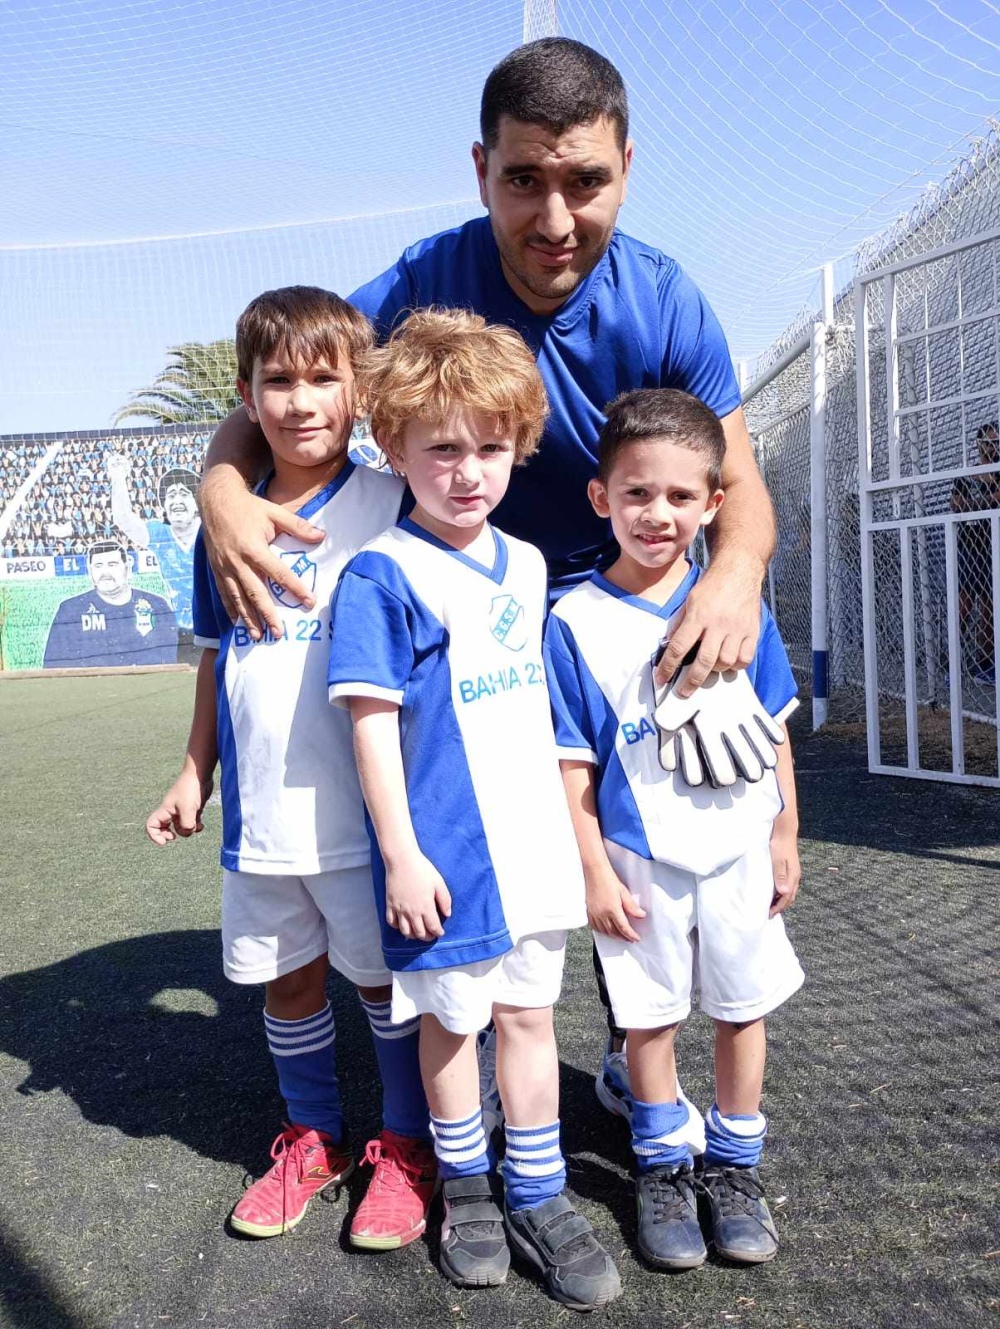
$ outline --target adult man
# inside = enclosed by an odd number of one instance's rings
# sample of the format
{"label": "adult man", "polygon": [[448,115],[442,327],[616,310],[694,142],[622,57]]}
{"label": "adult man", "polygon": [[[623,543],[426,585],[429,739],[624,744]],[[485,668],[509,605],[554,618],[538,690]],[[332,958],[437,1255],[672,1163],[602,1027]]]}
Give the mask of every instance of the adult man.
{"label": "adult man", "polygon": [[44,668],[71,668],[176,663],[177,633],[173,610],[163,597],[131,587],[129,558],[124,546],[114,541],[100,541],[91,546],[87,553],[87,566],[93,588],[60,603],[48,634],[43,663]]}
{"label": "adult man", "polygon": [[[723,419],[728,448],[723,477],[726,499],[715,527],[711,569],[691,595],[661,666],[668,676],[696,641],[701,647],[684,691],[692,691],[710,670],[749,663],[759,634],[759,589],[774,541],[770,503],[757,471],[723,334],[703,297],[674,261],[614,230],[632,159],[625,89],[618,71],[598,53],[576,42],[552,37],[517,49],[491,72],[484,89],[481,112],[482,140],[472,148],[482,200],[490,215],[415,245],[390,269],[350,297],[385,332],[409,306],[430,304],[459,305],[517,328],[536,352],[553,411],[539,454],[515,479],[497,517],[498,525],[541,546],[557,583],[573,584],[614,554],[609,531],[588,509],[585,484],[594,475],[596,437],[608,402],[624,390],[653,386],[681,387],[704,399]],[[278,529],[314,541],[320,537],[307,524],[247,494],[246,483],[256,475],[264,459],[259,434],[244,416],[233,415],[220,427],[209,451],[200,504],[220,589],[256,635],[262,623],[281,632],[266,585],[269,577],[302,598],[304,590],[266,547]]]}
{"label": "adult man", "polygon": [[150,548],[156,556],[180,630],[192,632],[193,549],[201,521],[197,506],[198,476],[190,470],[179,468],[168,471],[158,480],[157,493],[164,520],[144,520],[131,504],[127,482],[131,466],[128,456],[113,452],[108,457],[107,468],[111,489],[112,518],[119,529],[137,548]]}

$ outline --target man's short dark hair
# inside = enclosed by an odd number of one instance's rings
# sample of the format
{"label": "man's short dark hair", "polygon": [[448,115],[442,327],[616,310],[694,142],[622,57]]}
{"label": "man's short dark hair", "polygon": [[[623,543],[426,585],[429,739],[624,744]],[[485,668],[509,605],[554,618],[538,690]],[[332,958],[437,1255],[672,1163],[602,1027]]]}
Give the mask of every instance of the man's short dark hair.
{"label": "man's short dark hair", "polygon": [[115,540],[103,540],[94,543],[87,547],[86,556],[88,566],[95,555],[112,552],[117,552],[121,557],[124,563],[129,567],[129,559],[127,550],[124,544]]}
{"label": "man's short dark hair", "polygon": [[598,439],[598,480],[606,485],[618,456],[629,445],[643,440],[662,439],[704,455],[709,489],[715,491],[721,487],[722,467],[726,450],[725,434],[719,417],[704,402],[690,394],[676,389],[640,389],[619,396],[607,409],[606,420]]}
{"label": "man's short dark hair", "polygon": [[618,147],[624,152],[628,134],[628,103],[623,78],[612,63],[592,48],[566,37],[543,38],[517,48],[496,65],[487,78],[482,95],[480,121],[482,143],[487,151],[497,146],[500,118],[506,116],[523,123],[542,125],[557,136],[578,125],[588,125],[603,117],[613,122]]}
{"label": "man's short dark hair", "polygon": [[160,507],[165,509],[165,502],[167,490],[174,485],[182,485],[190,491],[193,497],[197,497],[200,481],[200,477],[194,472],[186,468],[174,468],[163,474],[157,483],[157,495]]}

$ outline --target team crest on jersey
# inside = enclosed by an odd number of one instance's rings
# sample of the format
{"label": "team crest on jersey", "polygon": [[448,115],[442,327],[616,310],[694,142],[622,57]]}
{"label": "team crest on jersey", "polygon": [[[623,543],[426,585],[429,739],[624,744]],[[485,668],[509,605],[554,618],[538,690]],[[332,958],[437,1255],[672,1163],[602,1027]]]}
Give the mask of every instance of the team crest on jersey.
{"label": "team crest on jersey", "polygon": [[490,632],[498,642],[513,651],[521,651],[527,643],[527,630],[524,609],[510,594],[493,598],[490,608]]}
{"label": "team crest on jersey", "polygon": [[135,630],[143,637],[149,634],[153,630],[154,624],[152,605],[146,598],[140,598],[135,602],[134,613]]}
{"label": "team crest on jersey", "polygon": [[[281,550],[280,555],[281,561],[290,564],[291,570],[305,585],[310,594],[315,590],[317,571],[317,564],[310,559],[304,550]],[[287,608],[299,608],[302,602],[280,584],[269,578],[268,585],[274,599]]]}

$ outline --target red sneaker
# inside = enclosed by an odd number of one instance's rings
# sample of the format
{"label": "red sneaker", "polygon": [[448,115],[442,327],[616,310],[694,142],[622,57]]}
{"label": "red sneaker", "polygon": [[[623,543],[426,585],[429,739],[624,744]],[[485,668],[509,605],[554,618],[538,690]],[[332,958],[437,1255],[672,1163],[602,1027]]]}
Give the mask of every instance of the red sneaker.
{"label": "red sneaker", "polygon": [[302,1125],[288,1124],[272,1145],[271,1156],[275,1162],[268,1172],[247,1189],[230,1216],[231,1227],[240,1233],[261,1238],[280,1235],[294,1228],[302,1218],[311,1199],[328,1186],[342,1183],[351,1175],[356,1164],[347,1145],[335,1144],[328,1134]]}
{"label": "red sneaker", "polygon": [[352,1220],[350,1231],[350,1244],[357,1248],[376,1250],[396,1249],[415,1240],[425,1229],[428,1210],[438,1185],[437,1163],[431,1142],[407,1138],[383,1129],[378,1138],[368,1142],[364,1162],[373,1165],[374,1171],[366,1194]]}

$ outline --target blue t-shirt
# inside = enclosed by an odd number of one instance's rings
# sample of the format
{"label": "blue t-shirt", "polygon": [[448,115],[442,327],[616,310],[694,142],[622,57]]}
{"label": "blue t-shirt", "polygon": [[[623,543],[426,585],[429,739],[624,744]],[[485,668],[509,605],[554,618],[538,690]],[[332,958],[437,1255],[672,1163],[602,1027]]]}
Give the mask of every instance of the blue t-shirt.
{"label": "blue t-shirt", "polygon": [[[658,734],[653,718],[652,662],[702,570],[693,564],[670,600],[662,607],[621,590],[599,573],[561,598],[550,613],[545,632],[545,658],[560,757],[594,764],[598,769],[597,814],[604,838],[643,857],[657,860],[704,875],[741,856],[782,808],[774,772],[753,784],[740,780],[727,789],[687,786],[679,770],[668,774],[659,763]],[[794,709],[797,687],[773,618],[762,603],[759,643],[747,674],[764,709],[782,720]]]}
{"label": "blue t-shirt", "polygon": [[410,816],[420,849],[439,871],[452,896],[452,914],[443,922],[444,936],[427,942],[407,937],[385,922],[386,869],[372,832],[372,864],[387,966],[392,970],[433,969],[479,962],[505,953],[525,936],[586,924],[580,861],[559,769],[542,657],[546,575],[544,562],[536,548],[494,532],[494,560],[490,568],[440,541],[407,518],[366,546],[346,568],[335,595],[328,676],[331,700],[343,704],[352,696],[381,698],[399,706],[400,741]]}
{"label": "blue t-shirt", "polygon": [[488,218],[480,218],[422,241],[406,250],[394,266],[355,292],[349,300],[373,320],[382,338],[412,309],[435,305],[470,309],[492,322],[516,328],[535,354],[552,409],[539,452],[514,473],[507,496],[492,515],[498,527],[541,548],[555,585],[576,584],[616,555],[609,523],[595,516],[585,490],[596,471],[596,443],[607,406],[618,395],[637,388],[670,387],[691,392],[723,417],[738,406],[741,398],[722,329],[702,293],[672,258],[617,231],[601,261],[554,315],[534,315],[514,293],[505,278]]}
{"label": "blue t-shirt", "polygon": [[155,555],[169,595],[179,630],[191,632],[193,627],[192,608],[194,545],[186,550],[177,542],[168,523],[154,520],[146,522],[148,534],[148,547]]}

